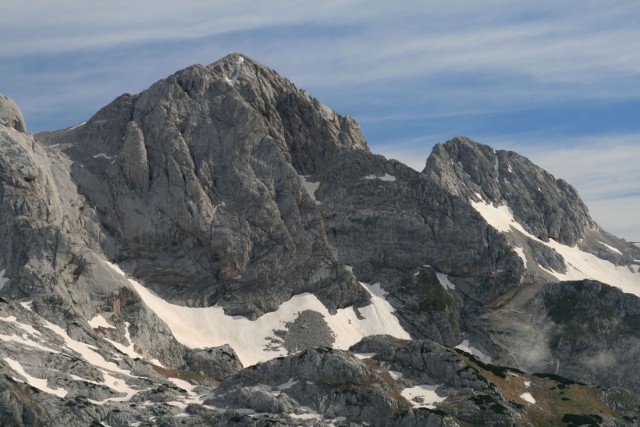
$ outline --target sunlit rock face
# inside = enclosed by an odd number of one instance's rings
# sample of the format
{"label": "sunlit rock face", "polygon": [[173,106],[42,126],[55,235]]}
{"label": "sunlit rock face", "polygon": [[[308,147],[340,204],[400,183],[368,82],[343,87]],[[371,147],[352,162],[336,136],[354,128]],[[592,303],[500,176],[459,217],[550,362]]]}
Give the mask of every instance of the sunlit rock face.
{"label": "sunlit rock face", "polygon": [[13,100],[0,92],[0,125],[11,128],[20,132],[26,132],[26,125],[21,110]]}

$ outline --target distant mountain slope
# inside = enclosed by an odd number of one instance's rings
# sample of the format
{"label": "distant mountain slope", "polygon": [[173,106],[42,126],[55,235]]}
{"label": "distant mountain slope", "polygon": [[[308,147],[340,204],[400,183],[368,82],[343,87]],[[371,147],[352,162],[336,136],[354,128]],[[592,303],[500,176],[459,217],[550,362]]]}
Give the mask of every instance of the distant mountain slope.
{"label": "distant mountain slope", "polygon": [[[121,95],[83,125],[31,136],[18,107],[8,97],[0,96],[0,364],[1,368],[0,419],[6,425],[166,424],[317,425],[346,422],[375,425],[552,424],[584,421],[615,425],[632,424],[638,415],[640,336],[640,249],[601,230],[574,189],[515,153],[498,151],[460,136],[434,148],[422,173],[371,152],[354,119],[339,115],[267,67],[237,53],[206,66],[194,65],[154,84],[138,95]],[[585,384],[628,389],[594,388]]]}

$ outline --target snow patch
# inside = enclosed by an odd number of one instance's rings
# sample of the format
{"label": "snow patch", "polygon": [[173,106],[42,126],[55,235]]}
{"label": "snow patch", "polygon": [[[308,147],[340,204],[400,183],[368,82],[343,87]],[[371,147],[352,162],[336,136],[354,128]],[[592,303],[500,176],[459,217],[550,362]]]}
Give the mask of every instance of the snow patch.
{"label": "snow patch", "polygon": [[24,308],[29,311],[32,311],[32,307],[33,301],[28,301],[24,302],[21,302],[20,305]]}
{"label": "snow patch", "polygon": [[69,128],[68,130],[73,130],[82,126],[86,124],[87,122],[85,121],[83,122],[78,124],[74,126]]}
{"label": "snow patch", "polygon": [[388,371],[388,372],[393,379],[397,381],[403,377],[403,375],[401,372],[395,371]]}
{"label": "snow patch", "polygon": [[316,205],[322,204],[321,202],[316,199],[315,194],[321,184],[321,182],[312,182],[307,180],[311,177],[307,176],[299,175],[302,184],[310,198],[316,203]]}
{"label": "snow patch", "polygon": [[619,250],[616,248],[609,245],[605,243],[600,241],[599,243],[608,249],[609,251],[623,255],[623,253]]}
{"label": "snow patch", "polygon": [[14,335],[6,335],[0,334],[0,341],[8,342],[12,342],[18,344],[51,353],[61,353],[56,350],[42,345],[38,342],[30,338],[29,338],[27,334],[23,334],[22,336]]}
{"label": "snow patch", "polygon": [[491,363],[492,359],[480,350],[472,346],[469,342],[469,340],[464,340],[454,348],[459,349],[471,354],[479,358],[482,362],[487,363]]}
{"label": "snow patch", "polygon": [[105,153],[99,153],[98,154],[91,156],[95,159],[102,158],[109,160],[111,160],[115,157],[110,156]]}
{"label": "snow patch", "polygon": [[520,394],[520,398],[521,398],[527,402],[532,404],[536,404],[536,401],[531,394],[532,393],[527,392]]}
{"label": "snow patch", "polygon": [[15,334],[13,335],[8,335],[0,334],[0,341],[9,342],[25,346],[51,353],[59,353],[59,351],[43,345],[31,337],[41,337],[40,331],[36,330],[32,325],[19,322],[15,315],[3,318],[0,317],[0,321],[13,324],[18,327],[24,332],[20,335]]}
{"label": "snow patch", "polygon": [[279,385],[276,387],[280,390],[286,390],[290,388],[294,385],[298,383],[300,381],[295,380],[292,378],[290,378],[287,382]]}
{"label": "snow patch", "polygon": [[240,73],[244,59],[244,58],[240,56],[237,61],[234,73],[231,79],[225,77],[225,81],[232,87],[234,87],[236,83]]}
{"label": "snow patch", "polygon": [[434,403],[443,402],[447,397],[442,397],[436,394],[436,390],[442,385],[418,385],[413,387],[402,390],[401,395],[409,401],[414,407],[423,408],[435,409]]}
{"label": "snow patch", "polygon": [[111,401],[118,402],[131,400],[129,399],[139,391],[130,387],[125,381],[110,374],[108,371],[125,376],[131,377],[130,371],[122,369],[112,362],[106,360],[103,356],[96,352],[94,347],[69,337],[65,330],[56,325],[44,320],[44,326],[58,335],[63,339],[65,347],[80,354],[86,361],[101,371],[103,375],[104,380],[101,384],[106,386],[119,393],[124,393],[123,397],[108,398],[102,401],[97,401],[89,399],[90,402],[101,405]]}
{"label": "snow patch", "polygon": [[477,202],[471,200],[472,207],[484,218],[486,222],[500,232],[509,232],[514,229],[523,233],[528,236],[530,235],[519,223],[515,221],[512,210],[507,205],[493,206],[495,205],[483,201]]}
{"label": "snow patch", "polygon": [[180,388],[187,392],[187,397],[183,398],[182,402],[175,402],[177,406],[182,407],[184,410],[190,403],[202,404],[204,401],[194,390],[197,386],[183,380],[177,378],[169,377],[167,379],[175,385]]}
{"label": "snow patch", "polygon": [[542,241],[525,230],[514,218],[511,210],[507,205],[496,206],[483,202],[475,202],[471,200],[472,205],[492,227],[501,232],[510,232],[514,230],[518,231],[529,238],[545,245],[553,249],[563,257],[567,266],[567,273],[562,273],[546,270],[559,280],[564,281],[588,279],[594,279],[619,288],[624,292],[640,296],[640,280],[636,274],[625,266],[617,266],[590,253],[580,250],[577,245],[573,247],[561,244],[551,239],[547,242]]}
{"label": "snow patch", "polygon": [[89,321],[89,325],[94,329],[100,328],[100,327],[108,329],[115,329],[113,325],[109,324],[107,320],[101,315],[97,315]]}
{"label": "snow patch", "polygon": [[[393,315],[393,308],[383,297],[375,294],[380,292],[379,287],[360,283],[370,294],[371,304],[358,309],[359,317],[352,306],[339,310],[332,316],[315,295],[308,293],[296,295],[282,304],[277,311],[268,313],[253,321],[241,316],[226,316],[221,306],[198,308],[181,306],[168,303],[134,280],[128,280],[144,302],[159,318],[165,322],[177,340],[190,348],[214,347],[229,344],[234,350],[245,367],[280,356],[287,356],[286,348],[275,348],[267,338],[274,337],[274,331],[282,329],[283,325],[296,319],[299,313],[306,310],[316,311],[322,315],[335,336],[334,348],[346,350],[366,336],[382,334],[386,334],[402,339],[410,339],[410,335],[402,328],[397,317]],[[118,266],[104,262],[121,275],[126,276]]]}
{"label": "snow patch", "polygon": [[520,247],[514,247],[513,249],[520,258],[522,259],[524,266],[525,270],[527,267],[527,260],[526,256],[524,252],[524,248]]}
{"label": "snow patch", "polygon": [[19,322],[17,318],[14,316],[10,316],[5,318],[0,317],[0,321],[9,322],[9,323],[13,323],[27,333],[27,334],[40,336],[41,335],[40,331],[36,330],[32,325]]}
{"label": "snow patch", "polygon": [[552,240],[546,245],[553,248],[564,258],[567,265],[567,273],[564,274],[555,272],[552,274],[560,280],[571,280],[594,279],[619,288],[624,292],[640,296],[640,280],[634,273],[624,266],[617,266],[610,262],[587,252],[582,251],[576,246],[572,247],[566,246]]}
{"label": "snow patch", "polygon": [[294,419],[305,420],[322,420],[323,416],[311,408],[306,406],[301,406],[300,409],[305,412],[301,414],[289,414],[290,417]]}
{"label": "snow patch", "polygon": [[[104,339],[121,352],[132,358],[140,358],[145,359],[145,357],[137,352],[134,347],[133,343],[130,336],[129,329],[130,323],[125,321],[125,339],[128,344],[127,346],[113,340],[105,338]],[[157,365],[162,367],[162,364],[155,360],[152,360],[153,363]]]}
{"label": "snow patch", "polygon": [[28,384],[44,392],[63,398],[67,395],[68,391],[62,388],[54,389],[49,387],[47,379],[42,379],[34,377],[25,372],[24,368],[18,361],[14,360],[9,357],[5,357],[3,360],[8,364],[10,368],[24,378]]}
{"label": "snow patch", "polygon": [[382,176],[372,175],[368,175],[363,178],[363,179],[370,180],[376,179],[378,180],[390,182],[396,181],[396,177],[392,175],[386,173]]}
{"label": "snow patch", "polygon": [[8,279],[4,277],[5,272],[5,268],[0,271],[0,289],[1,289],[8,283]]}
{"label": "snow patch", "polygon": [[375,353],[354,353],[354,356],[359,359],[363,360],[365,359],[369,359],[375,356],[377,354]]}
{"label": "snow patch", "polygon": [[436,275],[438,280],[442,286],[446,289],[451,290],[455,290],[455,285],[451,282],[446,274],[441,273],[437,272]]}
{"label": "snow patch", "polygon": [[369,292],[378,297],[385,297],[388,293],[382,288],[380,283],[374,283],[374,284],[366,286]]}
{"label": "snow patch", "polygon": [[52,331],[63,339],[65,347],[80,354],[85,360],[94,366],[114,372],[130,376],[130,372],[122,369],[115,364],[104,359],[104,357],[95,351],[95,347],[79,341],[75,340],[68,335],[65,330],[58,326],[45,320],[44,321],[44,326]]}

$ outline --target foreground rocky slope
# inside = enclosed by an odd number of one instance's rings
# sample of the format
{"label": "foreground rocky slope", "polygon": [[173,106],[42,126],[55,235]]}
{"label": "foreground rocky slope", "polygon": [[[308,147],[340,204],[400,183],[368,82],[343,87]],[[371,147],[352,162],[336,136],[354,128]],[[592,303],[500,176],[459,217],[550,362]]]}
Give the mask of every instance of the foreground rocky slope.
{"label": "foreground rocky slope", "polygon": [[6,425],[131,425],[138,423],[169,425],[325,425],[329,424],[410,425],[511,425],[571,424],[633,425],[638,416],[640,329],[640,249],[599,229],[574,189],[515,153],[495,150],[461,137],[436,146],[421,173],[370,152],[356,122],[337,114],[265,66],[234,53],[210,65],[185,68],[138,95],[121,95],[82,126],[31,136],[16,104],[4,96],[0,100],[0,364],[3,370],[0,412]]}

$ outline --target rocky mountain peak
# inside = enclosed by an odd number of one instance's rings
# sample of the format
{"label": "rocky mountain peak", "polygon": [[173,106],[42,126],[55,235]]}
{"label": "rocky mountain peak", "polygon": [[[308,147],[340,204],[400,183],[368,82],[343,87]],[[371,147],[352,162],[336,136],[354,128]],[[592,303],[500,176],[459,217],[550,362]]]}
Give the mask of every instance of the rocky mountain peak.
{"label": "rocky mountain peak", "polygon": [[464,137],[457,137],[443,144],[437,144],[429,158],[423,173],[439,182],[449,191],[462,197],[478,201],[482,200],[496,205],[505,204],[512,210],[514,216],[530,233],[543,240],[553,239],[568,245],[574,245],[585,236],[585,231],[597,227],[589,214],[588,209],[574,188],[564,180],[556,178],[523,156],[511,151],[497,150]]}
{"label": "rocky mountain peak", "polygon": [[[274,309],[283,301],[302,291],[317,291],[330,309],[368,300],[352,274],[337,263],[335,249],[326,241],[316,205],[308,196],[301,179],[327,168],[345,151],[369,151],[355,121],[334,112],[267,67],[238,54],[232,54],[208,66],[194,65],[169,76],[137,95],[122,95],[80,127],[37,135],[44,144],[58,144],[74,163],[72,173],[81,193],[95,206],[107,236],[102,245],[108,257],[129,266],[131,274],[152,285],[159,294],[179,303],[193,305],[222,304],[233,313],[254,316]],[[165,251],[162,257],[157,256],[158,247]]]}

